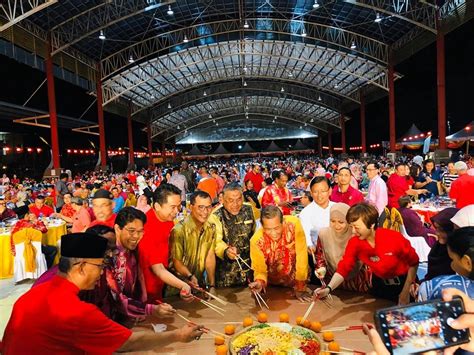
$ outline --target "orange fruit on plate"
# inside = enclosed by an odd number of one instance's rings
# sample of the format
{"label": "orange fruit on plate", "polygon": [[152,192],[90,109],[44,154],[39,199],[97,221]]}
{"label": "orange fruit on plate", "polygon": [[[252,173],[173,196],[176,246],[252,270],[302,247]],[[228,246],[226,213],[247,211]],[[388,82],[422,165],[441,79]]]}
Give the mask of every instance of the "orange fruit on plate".
{"label": "orange fruit on plate", "polygon": [[303,323],[302,326],[306,328],[310,328],[311,326],[311,320],[310,322],[307,318]]}
{"label": "orange fruit on plate", "polygon": [[332,342],[334,340],[334,336],[333,332],[329,331],[325,331],[327,332],[323,332],[323,340],[327,342]]}
{"label": "orange fruit on plate", "polygon": [[225,344],[225,338],[221,336],[216,336],[214,340],[214,344],[217,345],[221,345]]}
{"label": "orange fruit on plate", "polygon": [[286,313],[281,313],[279,316],[279,321],[282,322],[289,323],[289,315]]}
{"label": "orange fruit on plate", "polygon": [[297,325],[301,325],[303,317],[301,316],[300,316],[296,318],[296,323]]}
{"label": "orange fruit on plate", "polygon": [[228,347],[225,345],[220,345],[216,347],[216,355],[227,355],[228,353]]}
{"label": "orange fruit on plate", "polygon": [[257,320],[261,323],[266,323],[268,321],[268,317],[266,313],[262,312],[260,312],[259,314],[258,312]]}
{"label": "orange fruit on plate", "polygon": [[310,329],[314,331],[315,332],[319,332],[317,333],[321,332],[322,328],[322,326],[320,322],[314,321],[315,322],[311,322],[311,324]]}
{"label": "orange fruit on plate", "polygon": [[318,354],[321,355],[331,355],[331,353],[327,351],[322,351]]}
{"label": "orange fruit on plate", "polygon": [[243,320],[243,326],[246,327],[253,325],[253,319],[250,317],[245,317]]}
{"label": "orange fruit on plate", "polygon": [[230,324],[229,324],[225,326],[224,330],[225,334],[230,335],[234,334],[235,332],[235,326]]}
{"label": "orange fruit on plate", "polygon": [[330,351],[339,352],[340,350],[340,345],[335,341],[331,341],[328,345],[328,350]]}

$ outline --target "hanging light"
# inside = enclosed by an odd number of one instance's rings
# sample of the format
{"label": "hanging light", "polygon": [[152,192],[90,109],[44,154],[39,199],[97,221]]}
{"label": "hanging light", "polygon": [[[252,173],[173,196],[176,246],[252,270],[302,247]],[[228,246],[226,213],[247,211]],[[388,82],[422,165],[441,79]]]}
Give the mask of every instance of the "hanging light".
{"label": "hanging light", "polygon": [[218,126],[219,125],[216,121],[216,126]]}
{"label": "hanging light", "polygon": [[313,6],[314,10],[315,9],[319,8],[320,4],[319,6],[318,0],[315,0]]}
{"label": "hanging light", "polygon": [[310,121],[312,124],[314,122],[314,118],[311,118]]}
{"label": "hanging light", "polygon": [[338,89],[339,88],[339,84],[337,82],[334,86],[335,89]]}
{"label": "hanging light", "polygon": [[293,77],[293,73],[291,71],[288,73],[288,77],[291,78]]}
{"label": "hanging light", "polygon": [[186,35],[185,34],[183,41],[183,43],[188,43],[189,41]]}
{"label": "hanging light", "polygon": [[171,109],[172,108],[171,103],[168,103],[168,109]]}
{"label": "hanging light", "polygon": [[249,24],[246,19],[243,26],[245,28],[243,29],[248,29],[249,28]]}
{"label": "hanging light", "polygon": [[302,37],[306,37],[307,35],[305,28],[303,27],[301,35]]}
{"label": "hanging light", "polygon": [[355,43],[353,40],[350,47],[353,51],[354,50],[357,48]]}
{"label": "hanging light", "polygon": [[207,94],[205,90],[203,93],[203,96],[207,96]]}
{"label": "hanging light", "polygon": [[380,23],[382,20],[382,18],[379,13],[376,13],[376,17],[374,21],[376,23]]}
{"label": "hanging light", "polygon": [[277,116],[274,116],[274,120],[277,120]]}
{"label": "hanging light", "polygon": [[175,13],[174,12],[171,7],[171,5],[168,6],[167,14],[170,16],[171,16]]}
{"label": "hanging light", "polygon": [[284,92],[285,91],[284,87],[281,87],[281,90],[279,91]]}
{"label": "hanging light", "polygon": [[318,101],[322,101],[322,99],[320,95],[318,95]]}
{"label": "hanging light", "polygon": [[100,30],[99,39],[101,40],[105,40],[106,38],[106,37],[103,30]]}
{"label": "hanging light", "polygon": [[135,61],[132,55],[130,55],[128,62],[130,63],[134,63]]}
{"label": "hanging light", "polygon": [[209,114],[208,118],[211,119],[212,119],[213,115],[212,117],[212,114]]}
{"label": "hanging light", "polygon": [[243,86],[246,87],[247,87],[247,83],[248,82],[244,81]]}

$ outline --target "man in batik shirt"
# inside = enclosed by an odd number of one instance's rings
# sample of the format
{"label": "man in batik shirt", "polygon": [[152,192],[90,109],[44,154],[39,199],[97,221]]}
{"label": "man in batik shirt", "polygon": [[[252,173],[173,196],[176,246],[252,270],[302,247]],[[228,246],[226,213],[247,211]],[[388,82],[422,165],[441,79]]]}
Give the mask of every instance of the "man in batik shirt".
{"label": "man in batik shirt", "polygon": [[216,225],[217,229],[217,237],[215,253],[218,258],[217,261],[216,278],[218,287],[227,287],[242,286],[247,284],[247,274],[249,270],[241,263],[235,261],[237,254],[249,264],[250,262],[250,239],[255,231],[255,221],[251,205],[243,203],[243,193],[241,188],[237,183],[233,183],[226,186],[223,191],[223,205],[216,209],[210,218]]}
{"label": "man in batik shirt", "polygon": [[82,295],[83,299],[98,306],[104,314],[113,320],[128,326],[132,326],[138,321],[144,320],[147,315],[162,317],[173,315],[175,310],[169,305],[164,303],[159,305],[147,303],[147,294],[143,274],[138,264],[137,247],[144,234],[144,225],[147,219],[143,212],[132,207],[124,207],[117,215],[114,226],[116,241],[116,248],[107,252],[106,257],[107,265],[95,289]]}
{"label": "man in batik shirt", "polygon": [[[216,262],[214,253],[216,238],[216,225],[208,220],[212,210],[212,201],[210,196],[206,191],[197,190],[191,195],[190,202],[190,213],[184,220],[180,222],[172,229],[170,239],[170,259],[169,264],[172,271],[195,286],[205,286],[209,287],[209,292],[215,293],[215,274]],[[177,294],[178,290],[169,286],[165,292],[166,296]],[[203,274],[207,275],[206,279]]]}
{"label": "man in batik shirt", "polygon": [[284,215],[290,215],[292,210],[293,197],[286,185],[288,181],[288,175],[284,172],[280,170],[275,170],[272,174],[274,178],[274,183],[267,188],[264,193],[262,199],[261,207],[271,206],[275,206],[279,207]]}
{"label": "man in batik shirt", "polygon": [[305,234],[298,218],[293,216],[287,216],[283,217],[281,210],[275,206],[269,206],[262,209],[261,218],[262,226],[253,236],[250,241],[250,249],[251,265],[254,272],[254,281],[249,286],[253,292],[261,292],[266,288],[268,284],[279,286],[293,287],[296,298],[302,301],[307,301],[311,300],[311,291],[306,287],[308,276],[308,257]]}

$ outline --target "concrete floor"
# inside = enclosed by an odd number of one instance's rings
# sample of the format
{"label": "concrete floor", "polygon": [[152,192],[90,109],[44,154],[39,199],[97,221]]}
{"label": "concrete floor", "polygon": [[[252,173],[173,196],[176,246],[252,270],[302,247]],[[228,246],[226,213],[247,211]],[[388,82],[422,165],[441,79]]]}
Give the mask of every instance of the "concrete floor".
{"label": "concrete floor", "polygon": [[29,290],[33,282],[32,280],[26,280],[16,285],[15,284],[12,277],[9,279],[0,279],[0,338],[3,337],[3,333],[8,321],[9,320],[12,308],[17,299],[27,291]]}

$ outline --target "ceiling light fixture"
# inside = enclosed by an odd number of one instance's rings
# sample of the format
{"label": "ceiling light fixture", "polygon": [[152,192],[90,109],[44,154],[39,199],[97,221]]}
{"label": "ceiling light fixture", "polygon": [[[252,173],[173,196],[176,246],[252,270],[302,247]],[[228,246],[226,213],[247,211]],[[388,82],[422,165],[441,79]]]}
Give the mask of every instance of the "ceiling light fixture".
{"label": "ceiling light fixture", "polygon": [[284,87],[281,87],[281,90],[279,91],[284,92],[285,91]]}
{"label": "ceiling light fixture", "polygon": [[171,109],[172,108],[171,103],[168,103],[168,109]]}
{"label": "ceiling light fixture", "polygon": [[320,95],[318,95],[318,101],[322,101],[322,99]]}
{"label": "ceiling light fixture", "polygon": [[203,96],[207,96],[207,94],[205,90],[203,93]]}
{"label": "ceiling light fixture", "polygon": [[357,48],[355,43],[356,42],[352,41],[350,49],[351,48],[353,50],[355,50]]}
{"label": "ceiling light fixture", "polygon": [[186,35],[185,34],[183,41],[183,43],[188,43],[189,41]]}
{"label": "ceiling light fixture", "polygon": [[380,14],[378,13],[376,13],[376,17],[374,21],[376,23],[380,23],[382,20],[382,18]]}
{"label": "ceiling light fixture", "polygon": [[246,81],[244,81],[243,86],[246,87],[248,86],[246,85],[248,85]]}
{"label": "ceiling light fixture", "polygon": [[244,29],[248,29],[249,28],[249,24],[246,19],[243,26]]}
{"label": "ceiling light fixture", "polygon": [[319,6],[318,0],[315,0],[313,6],[314,10],[315,9],[319,8],[320,4]]}
{"label": "ceiling light fixture", "polygon": [[212,119],[212,114],[209,114],[208,118],[211,119]]}
{"label": "ceiling light fixture", "polygon": [[303,27],[301,35],[302,37],[306,37],[307,35],[305,28]]}
{"label": "ceiling light fixture", "polygon": [[100,30],[99,39],[101,40],[105,40],[106,38],[106,37],[103,30]]}
{"label": "ceiling light fixture", "polygon": [[171,5],[168,6],[167,14],[170,16],[171,16],[175,13],[174,12],[171,7]]}
{"label": "ceiling light fixture", "polygon": [[133,56],[130,55],[128,62],[130,63],[134,63],[135,61],[133,57]]}

